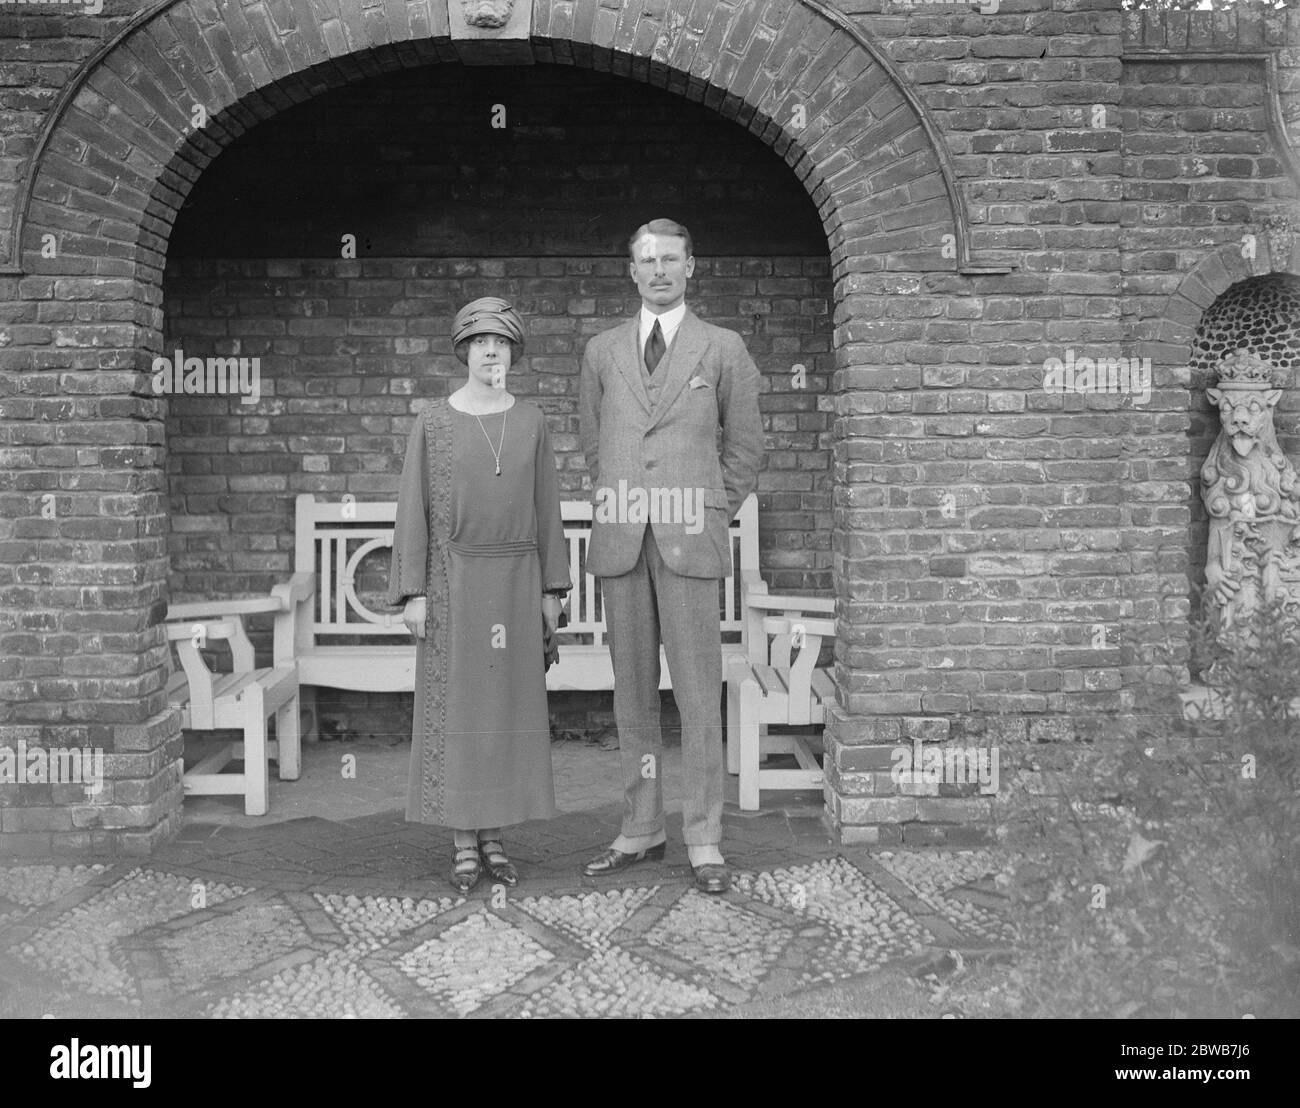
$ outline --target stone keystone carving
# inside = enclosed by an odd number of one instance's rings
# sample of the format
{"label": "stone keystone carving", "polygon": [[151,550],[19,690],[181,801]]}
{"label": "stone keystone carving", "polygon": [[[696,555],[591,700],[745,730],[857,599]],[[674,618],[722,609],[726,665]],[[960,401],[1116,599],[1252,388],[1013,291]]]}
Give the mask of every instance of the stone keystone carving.
{"label": "stone keystone carving", "polygon": [[1242,348],[1219,361],[1217,387],[1207,388],[1207,398],[1219,407],[1221,430],[1201,470],[1202,497],[1210,518],[1206,568],[1206,613],[1217,615],[1222,633],[1240,626],[1260,604],[1281,601],[1288,615],[1300,616],[1300,477],[1277,443],[1273,414],[1288,373]]}
{"label": "stone keystone carving", "polygon": [[508,23],[514,4],[514,0],[460,0],[466,24],[470,26],[491,30],[500,29]]}

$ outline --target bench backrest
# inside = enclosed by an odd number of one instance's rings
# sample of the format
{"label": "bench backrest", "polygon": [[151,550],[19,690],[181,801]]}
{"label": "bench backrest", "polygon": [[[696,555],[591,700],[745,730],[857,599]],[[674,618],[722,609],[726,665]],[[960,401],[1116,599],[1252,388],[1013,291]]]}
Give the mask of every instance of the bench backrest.
{"label": "bench backrest", "polygon": [[[407,636],[398,612],[374,610],[385,606],[381,598],[357,594],[358,571],[366,557],[391,549],[397,502],[319,502],[312,493],[303,493],[296,500],[295,571],[316,573],[313,631],[317,641],[334,636]],[[568,624],[561,636],[603,646],[605,626],[598,579],[585,572],[586,552],[591,530],[593,507],[589,500],[566,500],[561,503],[571,579],[576,584],[568,602]],[[732,572],[720,585],[719,608],[724,641],[740,642],[742,623],[740,576],[758,571],[758,517],[756,496],[748,496],[730,527]]]}

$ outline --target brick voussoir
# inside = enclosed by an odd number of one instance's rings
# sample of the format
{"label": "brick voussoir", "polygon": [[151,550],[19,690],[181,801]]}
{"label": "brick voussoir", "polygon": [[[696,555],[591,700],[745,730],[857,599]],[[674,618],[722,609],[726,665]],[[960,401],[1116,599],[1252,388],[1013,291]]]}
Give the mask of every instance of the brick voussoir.
{"label": "brick voussoir", "polygon": [[653,16],[645,4],[622,5],[615,17],[616,21],[612,32],[607,39],[601,39],[602,43],[609,46],[613,50],[630,58],[633,53],[633,47],[642,23],[653,20]]}
{"label": "brick voussoir", "polygon": [[[105,68],[111,69],[140,94],[156,115],[167,118],[178,113],[183,119],[187,114],[182,105],[196,97],[188,81],[164,52],[164,44],[159,42],[157,36],[164,32],[143,28],[141,33],[134,34],[124,42],[122,49],[105,61]],[[133,59],[139,71],[128,75],[113,65],[113,58],[118,56]]]}

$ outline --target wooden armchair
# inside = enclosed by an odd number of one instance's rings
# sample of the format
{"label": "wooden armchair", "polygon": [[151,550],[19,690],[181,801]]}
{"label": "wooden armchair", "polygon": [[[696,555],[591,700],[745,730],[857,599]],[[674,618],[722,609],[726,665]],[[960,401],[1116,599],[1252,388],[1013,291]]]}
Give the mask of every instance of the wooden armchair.
{"label": "wooden armchair", "polygon": [[[298,676],[294,666],[254,669],[254,653],[241,619],[245,613],[280,610],[280,597],[174,604],[167,612],[167,639],[173,644],[182,669],[173,672],[167,686],[168,703],[182,710],[182,728],[193,731],[239,729],[245,739],[225,744],[182,776],[185,795],[243,795],[246,815],[265,815],[269,801],[268,762],[277,759],[280,779],[295,780],[301,775]],[[210,668],[199,652],[209,641],[228,641],[233,665],[231,674],[217,674]],[[243,773],[222,773],[226,765],[237,758],[243,761]],[[274,715],[276,739],[267,739],[267,719]]]}
{"label": "wooden armchair", "polygon": [[[826,705],[836,703],[837,692],[829,670],[815,666],[823,641],[835,637],[834,599],[768,594],[762,580],[748,577],[742,582],[744,657],[731,659],[727,668],[727,771],[739,774],[739,803],[742,810],[758,810],[761,790],[821,788],[824,774],[805,735],[771,735],[770,727],[824,724]],[[781,752],[794,754],[799,769],[761,769],[760,762],[764,756]]]}

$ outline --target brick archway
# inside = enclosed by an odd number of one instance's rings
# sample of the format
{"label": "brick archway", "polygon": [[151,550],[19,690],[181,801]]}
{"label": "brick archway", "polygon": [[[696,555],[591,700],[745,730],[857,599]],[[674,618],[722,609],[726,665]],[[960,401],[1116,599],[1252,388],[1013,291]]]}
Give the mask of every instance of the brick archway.
{"label": "brick archway", "polygon": [[[756,134],[788,162],[818,206],[836,265],[891,227],[873,226],[888,211],[892,228],[951,228],[954,268],[963,273],[1005,272],[1004,264],[983,264],[972,256],[967,215],[952,161],[929,112],[897,70],[856,24],[821,0],[742,1],[706,12],[684,0],[670,0],[661,17],[624,3],[616,11],[593,0],[534,0],[532,54],[536,60],[589,67],[631,77],[696,100]],[[103,192],[93,170],[110,170],[123,197],[112,214],[129,228],[149,214],[167,225],[199,173],[225,146],[258,122],[332,87],[392,69],[460,60],[451,38],[445,3],[440,0],[326,18],[281,4],[274,15],[236,3],[223,5],[221,22],[204,23],[196,0],[162,0],[130,21],[78,70],[49,113],[15,203],[8,245],[11,260],[0,272],[54,272],[32,261],[47,227],[58,228],[57,204]],[[919,154],[897,181],[872,182],[884,169]],[[206,112],[202,126],[193,122],[196,105]]]}
{"label": "brick archway", "polygon": [[[165,1],[132,21],[88,63],[54,111],[36,149],[16,216],[16,252],[34,297],[88,302],[56,347],[33,352],[29,368],[41,390],[73,395],[62,443],[94,455],[96,469],[43,479],[36,459],[32,488],[55,488],[69,501],[56,518],[39,523],[36,500],[28,534],[46,534],[65,556],[80,543],[94,569],[44,603],[66,634],[58,665],[7,718],[28,725],[29,743],[54,742],[53,730],[72,731],[106,750],[114,798],[81,816],[92,850],[146,852],[180,826],[179,721],[165,708],[161,620],[166,604],[166,499],[161,402],[149,390],[150,366],[162,343],[161,283],[169,233],[185,196],[211,160],[248,128],[327,89],[398,68],[459,61],[442,1],[394,3],[322,17],[326,4]],[[763,138],[793,169],[816,205],[828,238],[835,286],[835,390],[843,398],[834,435],[837,470],[850,470],[849,419],[871,409],[851,398],[920,386],[920,368],[897,365],[887,345],[892,325],[879,318],[881,288],[935,269],[974,274],[1007,271],[971,260],[964,210],[947,154],[922,104],[855,23],[816,0],[704,4],[672,0],[651,14],[644,5],[534,0],[531,50],[535,60],[590,67],[637,79],[700,102]],[[874,601],[851,597],[840,564],[859,557],[852,517],[878,490],[840,477],[836,493],[835,576],[845,642],[857,641],[873,620]],[[847,648],[837,664],[845,715],[896,710],[869,675],[846,664]]]}

